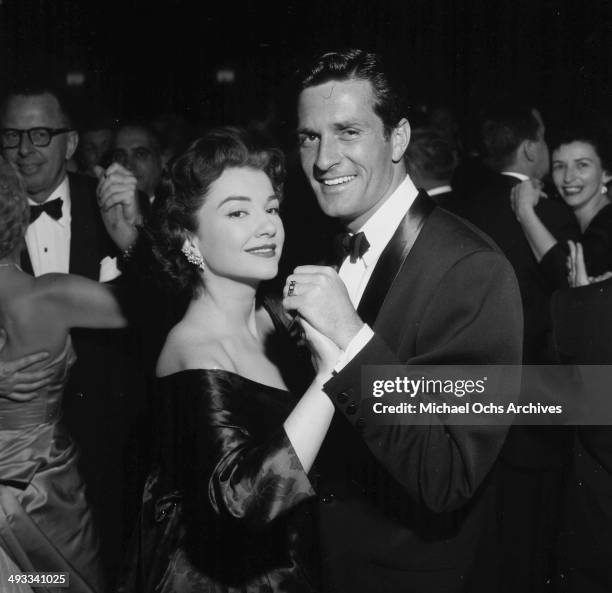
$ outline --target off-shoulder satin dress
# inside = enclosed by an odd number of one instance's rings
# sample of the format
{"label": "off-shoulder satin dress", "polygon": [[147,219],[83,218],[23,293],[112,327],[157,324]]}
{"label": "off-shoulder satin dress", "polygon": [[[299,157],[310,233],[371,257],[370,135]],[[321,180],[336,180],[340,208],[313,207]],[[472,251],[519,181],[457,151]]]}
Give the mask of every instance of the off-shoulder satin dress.
{"label": "off-shoulder satin dress", "polygon": [[[283,428],[283,421],[299,399],[287,391],[261,384],[224,370],[195,369],[182,371],[159,379],[159,417],[160,463],[146,484],[144,502],[153,504],[155,517],[151,522],[164,532],[163,539],[177,542],[165,555],[151,549],[159,533],[154,536],[145,529],[141,535],[142,551],[149,547],[149,565],[138,566],[139,576],[123,589],[132,592],[155,591],[159,593],[214,593],[315,592],[318,588],[313,569],[315,563],[312,506],[313,488]],[[180,521],[164,526],[168,516],[176,517],[176,505],[180,506]]]}
{"label": "off-shoulder satin dress", "polygon": [[[61,352],[45,366],[55,370],[51,383],[39,391],[33,399],[23,403],[0,398],[0,554],[7,556],[23,572],[70,572],[70,587],[62,590],[73,593],[98,593],[104,589],[98,558],[98,545],[91,514],[85,498],[85,488],[77,470],[77,450],[60,423],[62,394],[70,369],[76,359],[69,338]],[[48,591],[44,587],[36,591]]]}

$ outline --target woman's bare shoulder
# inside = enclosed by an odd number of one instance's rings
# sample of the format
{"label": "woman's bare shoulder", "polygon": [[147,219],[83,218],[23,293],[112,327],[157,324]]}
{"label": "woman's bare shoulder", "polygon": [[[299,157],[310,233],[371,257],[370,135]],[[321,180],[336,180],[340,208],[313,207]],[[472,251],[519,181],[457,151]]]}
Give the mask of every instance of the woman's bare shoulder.
{"label": "woman's bare shoulder", "polygon": [[181,321],[169,332],[159,357],[156,368],[156,375],[160,377],[189,369],[215,369],[236,372],[236,367],[228,352],[225,341],[221,336],[212,335]]}

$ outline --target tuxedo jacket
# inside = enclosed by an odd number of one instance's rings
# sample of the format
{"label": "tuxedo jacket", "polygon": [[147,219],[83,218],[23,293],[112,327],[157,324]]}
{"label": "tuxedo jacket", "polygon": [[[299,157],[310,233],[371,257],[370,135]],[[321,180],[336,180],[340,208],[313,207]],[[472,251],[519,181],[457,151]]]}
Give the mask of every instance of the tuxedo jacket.
{"label": "tuxedo jacket", "polygon": [[[125,415],[123,405],[131,391],[127,377],[131,377],[128,367],[134,364],[126,355],[129,335],[126,330],[92,330],[76,328],[70,332],[78,361],[71,370],[70,377],[63,398],[64,422],[81,449],[81,467],[87,479],[89,473],[94,477],[88,481],[90,494],[95,495],[95,487],[91,482],[103,473],[99,471],[102,463],[116,462],[117,455],[109,454],[109,444],[118,440]],[[116,256],[116,250],[104,227],[96,198],[96,181],[86,176],[69,174],[71,209],[71,227],[69,272],[98,281],[101,261],[105,256]],[[24,250],[21,261],[25,270],[33,272],[28,253]],[[113,439],[106,438],[107,431],[112,431]]]}
{"label": "tuxedo jacket", "polygon": [[505,437],[506,427],[445,426],[443,417],[430,426],[380,426],[367,411],[369,393],[361,388],[361,365],[410,364],[520,364],[521,358],[522,316],[519,290],[510,264],[484,235],[438,206],[422,191],[379,259],[357,310],[363,320],[371,326],[375,336],[324,388],[337,410],[319,457],[318,480],[321,549],[326,589],[337,592],[428,592],[464,590],[478,541],[493,508],[487,478]]}

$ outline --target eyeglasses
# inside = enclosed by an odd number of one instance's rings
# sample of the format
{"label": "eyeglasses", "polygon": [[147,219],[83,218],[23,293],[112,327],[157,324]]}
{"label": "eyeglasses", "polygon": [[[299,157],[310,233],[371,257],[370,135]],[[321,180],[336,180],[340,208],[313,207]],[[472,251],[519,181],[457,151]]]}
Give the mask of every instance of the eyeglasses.
{"label": "eyeglasses", "polygon": [[0,128],[0,144],[3,149],[10,149],[19,147],[21,143],[23,133],[27,134],[29,140],[34,147],[46,147],[50,144],[52,139],[57,135],[72,131],[72,128],[58,128],[56,129],[44,127],[36,127],[25,130],[8,128]]}

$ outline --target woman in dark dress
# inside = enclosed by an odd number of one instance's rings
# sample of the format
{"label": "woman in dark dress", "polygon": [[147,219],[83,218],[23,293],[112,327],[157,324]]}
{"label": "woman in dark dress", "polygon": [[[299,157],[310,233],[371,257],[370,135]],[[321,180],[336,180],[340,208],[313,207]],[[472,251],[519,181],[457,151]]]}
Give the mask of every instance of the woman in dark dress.
{"label": "woman in dark dress", "polygon": [[[612,268],[612,207],[606,184],[612,179],[612,164],[608,146],[600,131],[587,127],[566,133],[557,144],[552,153],[552,177],[558,193],[568,206],[573,210],[581,232],[580,240],[589,276],[598,276]],[[514,187],[512,195],[513,208],[532,249],[544,272],[560,287],[567,287],[566,270],[567,245],[558,243],[536,214],[535,207],[543,194],[537,181],[527,180]]]}
{"label": "woman in dark dress", "polygon": [[160,461],[146,484],[143,508],[139,565],[124,589],[133,591],[188,592],[243,592],[318,591],[317,580],[312,569],[311,509],[309,500],[314,494],[308,474],[333,415],[333,406],[321,389],[340,351],[310,326],[303,327],[317,366],[316,378],[300,398],[291,382],[297,366],[282,364],[294,347],[273,304],[258,298],[259,283],[276,277],[284,236],[279,210],[283,166],[280,152],[259,148],[245,132],[220,128],[197,140],[171,167],[171,192],[148,232],[157,261],[177,295],[188,296],[190,302],[181,321],[169,332],[158,363]]}

